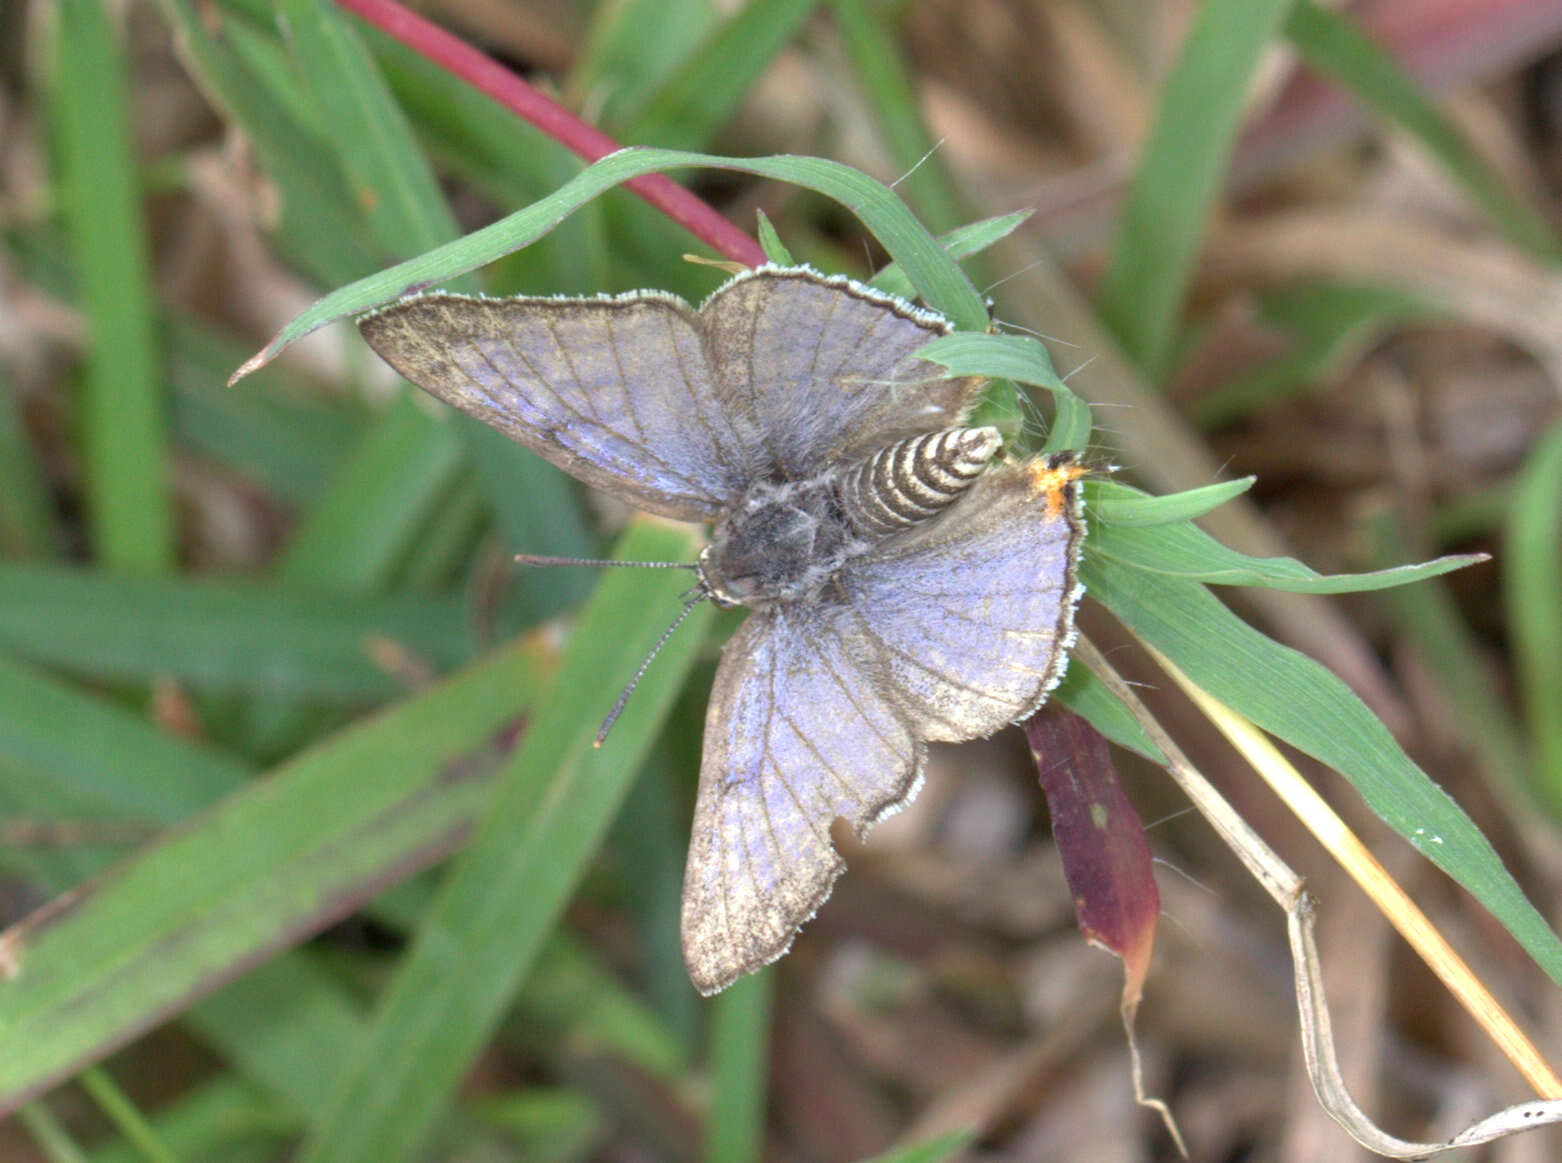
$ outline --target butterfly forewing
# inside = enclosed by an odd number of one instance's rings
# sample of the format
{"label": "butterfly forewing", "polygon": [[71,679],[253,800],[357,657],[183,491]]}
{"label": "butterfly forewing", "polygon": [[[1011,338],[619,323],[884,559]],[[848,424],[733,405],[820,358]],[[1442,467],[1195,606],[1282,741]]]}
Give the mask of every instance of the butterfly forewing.
{"label": "butterfly forewing", "polygon": [[921,769],[922,746],[909,725],[852,658],[846,634],[831,623],[835,613],[784,607],[752,616],[729,641],[717,673],[707,717],[698,796],[685,879],[682,922],[685,955],[694,985],[707,994],[784,954],[797,930],[822,904],[844,866],[829,840],[832,820],[842,816],[861,834],[911,794]]}
{"label": "butterfly forewing", "polygon": [[758,437],[741,401],[724,398],[711,371],[701,324],[688,306],[669,296],[639,295],[613,299],[484,299],[433,293],[403,301],[359,321],[361,331],[374,349],[410,381],[534,450],[565,471],[649,511],[684,519],[712,519],[761,468]]}
{"label": "butterfly forewing", "polygon": [[942,367],[912,357],[916,351],[950,330],[945,320],[841,278],[826,278],[805,269],[763,269],[731,281],[713,295],[701,309],[718,375],[734,397],[745,397],[781,479],[801,479],[837,461],[855,459],[903,438],[956,425],[962,420],[980,383],[946,378]]}

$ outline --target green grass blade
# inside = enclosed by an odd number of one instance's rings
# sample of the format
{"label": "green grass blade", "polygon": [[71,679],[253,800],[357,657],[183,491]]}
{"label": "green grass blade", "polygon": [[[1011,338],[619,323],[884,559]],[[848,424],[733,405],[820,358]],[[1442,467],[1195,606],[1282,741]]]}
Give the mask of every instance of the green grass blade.
{"label": "green grass blade", "polygon": [[[1367,591],[1399,586],[1434,577],[1486,560],[1483,555],[1451,556],[1420,564],[1399,566],[1363,574],[1322,575],[1290,557],[1255,558],[1226,547],[1188,521],[1139,528],[1102,522],[1094,529],[1090,551],[1101,560],[1173,578],[1225,585],[1260,586],[1293,592],[1323,594]],[[1096,482],[1092,490],[1097,496],[1133,500],[1137,491],[1108,481]]]}
{"label": "green grass blade", "polygon": [[59,538],[44,478],[23,423],[14,393],[4,368],[0,364],[0,557],[52,557],[58,552]]}
{"label": "green grass blade", "polygon": [[1250,476],[1165,496],[1155,496],[1122,486],[1106,487],[1105,482],[1089,480],[1085,482],[1086,507],[1094,521],[1108,526],[1143,527],[1162,525],[1196,519],[1249,490],[1257,479]]}
{"label": "green grass blade", "polygon": [[[311,93],[351,188],[356,206],[387,254],[412,254],[448,241],[460,233],[430,168],[412,141],[411,132],[367,52],[340,10],[320,0],[280,0],[279,10],[306,92]],[[471,291],[477,288],[469,283],[452,289]]]}
{"label": "green grass blade", "polygon": [[[979,253],[1007,237],[1032,217],[1032,211],[1018,211],[967,224],[940,235],[937,240],[953,260],[958,261]],[[916,291],[897,263],[891,262],[880,269],[869,282],[875,288],[908,300],[916,298]]]}
{"label": "green grass blade", "polygon": [[1280,27],[1292,0],[1208,0],[1197,9],[1179,57],[1158,95],[1153,122],[1125,202],[1098,300],[1098,311],[1129,357],[1155,382],[1166,375],[1181,308],[1205,227],[1219,194],[1228,158],[1245,111],[1249,89],[1260,58]]}
{"label": "green grass blade", "polygon": [[276,241],[287,259],[318,282],[329,285],[374,269],[384,259],[384,252],[373,246],[361,218],[355,214],[349,189],[333,157],[315,133],[291,114],[297,84],[256,72],[232,49],[233,32],[244,25],[211,5],[198,10],[191,0],[160,0],[185,65],[230,122],[241,127],[282,197]]}
{"label": "green grass blade", "polygon": [[1292,349],[1240,373],[1192,402],[1191,413],[1201,426],[1214,427],[1332,381],[1342,368],[1351,366],[1390,329],[1438,314],[1440,309],[1424,298],[1397,288],[1355,284],[1317,283],[1276,291],[1260,300],[1259,309],[1263,322],[1285,334],[1294,343]]}
{"label": "green grass blade", "polygon": [[1088,592],[1142,639],[1164,653],[1198,685],[1270,733],[1342,773],[1377,814],[1416,849],[1461,884],[1501,922],[1552,979],[1562,985],[1562,942],[1523,894],[1491,846],[1462,810],[1408,758],[1389,732],[1344,683],[1311,658],[1272,641],[1236,617],[1201,584],[1125,567],[1104,570],[1088,547],[1081,572]]}
{"label": "green grass blade", "polygon": [[634,117],[720,23],[721,12],[714,0],[621,0],[617,3],[600,5],[594,10],[590,29],[567,85],[572,105],[601,104],[600,125],[615,131]]}
{"label": "green grass blade", "polygon": [[[653,644],[660,630],[641,615],[643,610],[674,610],[684,577],[609,570],[575,627],[568,652],[540,706],[481,829],[443,881],[440,893],[379,1003],[373,1026],[350,1074],[332,1097],[302,1152],[304,1163],[388,1163],[415,1155],[531,965],[612,818],[697,649],[711,612],[701,607],[667,644],[601,750],[590,744],[614,691]],[[621,545],[629,560],[684,560],[695,551],[690,534],[659,523],[638,522]]]}
{"label": "green grass blade", "polygon": [[1562,241],[1543,216],[1512,195],[1454,125],[1444,117],[1392,55],[1377,46],[1350,17],[1308,0],[1297,0],[1285,24],[1285,34],[1311,66],[1332,77],[1381,116],[1408,132],[1441,164],[1447,173],[1510,240],[1543,261],[1562,264]]}
{"label": "green grass blade", "polygon": [[176,1157],[162,1141],[145,1116],[104,1070],[94,1067],[81,1072],[80,1083],[146,1163],[177,1163]]}
{"label": "green grass blade", "polygon": [[1051,393],[1055,407],[1054,419],[1046,444],[1046,451],[1082,450],[1088,443],[1092,425],[1089,406],[1057,376],[1046,348],[1041,342],[1030,337],[969,332],[958,332],[933,341],[918,351],[920,357],[943,366],[951,376],[981,376],[997,380],[1010,380],[1037,386]]}
{"label": "green grass blade", "polygon": [[947,230],[970,217],[965,204],[922,118],[919,103],[902,50],[880,16],[886,7],[858,0],[835,0],[832,8],[847,59],[877,119],[877,128],[891,159],[903,175],[897,185],[922,220],[935,230]]}
{"label": "green grass blade", "polygon": [[1509,627],[1517,658],[1521,694],[1533,750],[1533,767],[1539,790],[1558,817],[1562,818],[1562,675],[1562,523],[1562,426],[1559,422],[1534,446],[1516,484],[1507,529],[1507,553],[1504,560]]}
{"label": "green grass blade", "polygon": [[1090,721],[1097,731],[1118,745],[1137,752],[1156,763],[1164,763],[1164,758],[1157,744],[1152,741],[1127,707],[1118,699],[1084,665],[1071,665],[1051,697]]}
{"label": "green grass blade", "polygon": [[90,334],[79,415],[92,534],[97,552],[109,569],[151,575],[168,571],[174,566],[176,530],[166,474],[167,448],[163,396],[152,316],[153,294],[127,115],[128,85],[125,67],[101,0],[64,0],[59,4],[54,84],[55,116],[61,168],[60,195]]}
{"label": "green grass blade", "polygon": [[18,1121],[50,1163],[89,1163],[89,1157],[74,1141],[66,1127],[42,1101],[36,1101],[23,1105],[17,1112]]}
{"label": "green grass blade", "polygon": [[386,585],[442,496],[456,484],[463,462],[461,444],[451,423],[431,415],[426,405],[410,394],[404,394],[387,410],[339,468],[331,486],[310,513],[286,551],[279,573],[284,581],[328,586],[352,592],[371,592]]}
{"label": "green grass blade", "polygon": [[364,410],[322,399],[320,393],[274,364],[250,391],[228,391],[223,384],[233,365],[247,355],[231,340],[185,317],[165,314],[163,328],[167,380],[172,391],[171,422],[181,445],[199,452],[244,475],[287,504],[305,506],[321,494],[341,460],[348,455],[371,418]]}
{"label": "green grass blade", "polygon": [[208,813],[139,852],[64,906],[43,909],[0,937],[8,973],[0,977],[0,1028],[6,1029],[8,1053],[0,1058],[0,1112],[58,1081],[208,992],[256,959],[318,930],[388,883],[437,858],[463,835],[488,797],[499,756],[541,670],[536,648],[526,644],[502,653],[330,741],[221,802]]}
{"label": "green grass blade", "polygon": [[964,329],[984,330],[988,322],[984,303],[967,278],[888,186],[846,166],[820,158],[788,157],[741,159],[633,147],[617,152],[591,166],[552,194],[500,221],[451,243],[332,292],[295,318],[233,376],[234,382],[265,365],[288,345],[325,324],[356,315],[410,293],[438,285],[532,242],[592,199],[634,177],[667,170],[704,167],[735,170],[795,184],[820,192],[849,208],[898,261],[925,302]]}
{"label": "green grass blade", "polygon": [[69,794],[101,805],[104,811],[147,822],[173,823],[183,819],[196,807],[208,804],[243,784],[250,772],[243,764],[211,748],[185,742],[161,732],[138,715],[54,679],[45,672],[0,656],[0,755],[46,774],[59,794]]}
{"label": "green grass blade", "polygon": [[768,1070],[770,1019],[775,970],[767,968],[737,981],[715,1000],[712,1013],[710,1071],[714,1086],[704,1134],[704,1163],[748,1163],[763,1157]]}
{"label": "green grass blade", "polygon": [[[281,1105],[253,1087],[228,1075],[203,1082],[159,1109],[150,1121],[160,1139],[180,1157],[195,1160],[221,1160],[225,1163],[247,1163],[275,1157],[287,1137],[297,1130],[297,1121]],[[94,1149],[90,1163],[139,1163],[141,1157],[124,1141]]]}
{"label": "green grass blade", "polygon": [[374,661],[378,644],[405,649],[414,658],[443,670],[469,657],[473,649],[467,612],[459,601],[417,596],[375,599],[312,592],[224,579],[183,580],[131,579],[76,569],[0,563],[0,649],[99,679],[147,682],[161,676],[213,690],[367,702],[403,694],[397,680]]}
{"label": "green grass blade", "polygon": [[757,81],[816,8],[821,0],[749,0],[695,49],[649,99],[643,110],[621,131],[621,140],[681,149],[696,149],[708,145],[732,116]]}

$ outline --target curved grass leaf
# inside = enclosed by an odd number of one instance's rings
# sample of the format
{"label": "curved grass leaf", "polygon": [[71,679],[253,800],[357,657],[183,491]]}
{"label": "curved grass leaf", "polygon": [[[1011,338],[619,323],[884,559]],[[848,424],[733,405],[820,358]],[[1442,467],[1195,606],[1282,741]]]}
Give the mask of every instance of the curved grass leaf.
{"label": "curved grass leaf", "polygon": [[1260,634],[1225,607],[1202,584],[1121,565],[1107,571],[1088,548],[1081,572],[1088,592],[1145,641],[1171,658],[1194,682],[1268,732],[1342,773],[1356,788],[1373,811],[1431,861],[1460,883],[1500,920],[1552,979],[1562,985],[1562,942],[1526,898],[1489,843],[1464,812],[1411,761],[1388,731],[1345,684],[1315,661]]}
{"label": "curved grass leaf", "polygon": [[1087,509],[1101,525],[1126,528],[1159,526],[1195,519],[1215,509],[1250,489],[1258,478],[1250,476],[1163,496],[1156,496],[1100,480],[1087,480],[1084,485]]}
{"label": "curved grass leaf", "polygon": [[1081,450],[1088,442],[1091,426],[1089,407],[1056,374],[1048,351],[1041,342],[1030,337],[970,332],[958,332],[933,341],[916,352],[919,357],[940,364],[953,376],[981,376],[1018,381],[1043,388],[1052,394],[1056,405],[1054,422],[1046,444],[1046,451]]}
{"label": "curved grass leaf", "polygon": [[[1093,529],[1088,551],[1098,558],[1164,576],[1224,585],[1260,586],[1300,593],[1346,593],[1388,588],[1430,578],[1486,560],[1484,555],[1451,556],[1420,564],[1400,566],[1364,574],[1322,575],[1290,557],[1255,558],[1228,548],[1189,522],[1135,528],[1102,521]],[[1099,495],[1132,495],[1133,491],[1105,480],[1097,485]]]}
{"label": "curved grass leaf", "polygon": [[619,151],[590,166],[558,190],[526,208],[467,236],[332,292],[291,321],[232,377],[232,383],[265,365],[290,343],[322,326],[455,278],[535,240],[591,199],[635,177],[672,169],[693,168],[732,169],[802,186],[830,196],[853,212],[899,263],[924,301],[965,329],[980,330],[988,325],[985,305],[967,278],[889,187],[845,165],[818,158],[794,157],[739,159],[673,151],[633,148]]}
{"label": "curved grass leaf", "polygon": [[[959,227],[938,236],[937,240],[953,260],[958,261],[982,252],[1010,235],[1030,218],[1033,212],[1026,210],[988,218]],[[886,293],[910,300],[916,298],[916,290],[897,263],[891,262],[882,267],[869,281],[870,285]]]}

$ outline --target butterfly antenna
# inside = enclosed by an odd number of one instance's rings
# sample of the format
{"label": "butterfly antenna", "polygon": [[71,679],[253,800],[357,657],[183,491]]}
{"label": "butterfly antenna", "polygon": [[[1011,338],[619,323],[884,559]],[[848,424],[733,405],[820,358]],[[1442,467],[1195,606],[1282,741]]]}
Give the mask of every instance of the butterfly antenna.
{"label": "butterfly antenna", "polygon": [[694,563],[672,562],[644,562],[523,554],[519,554],[514,557],[515,562],[521,565],[540,567],[568,566],[601,567],[675,568],[692,570],[698,568]]}
{"label": "butterfly antenna", "polygon": [[592,746],[600,747],[623,710],[643,676],[666,643],[706,595],[702,590],[698,595],[686,601],[682,610],[662,635],[623,690],[602,724]]}

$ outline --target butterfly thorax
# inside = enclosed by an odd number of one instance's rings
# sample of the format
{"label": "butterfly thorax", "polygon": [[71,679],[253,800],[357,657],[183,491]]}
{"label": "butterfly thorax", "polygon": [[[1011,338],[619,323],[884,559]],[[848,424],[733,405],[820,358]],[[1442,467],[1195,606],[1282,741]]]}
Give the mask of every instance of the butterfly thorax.
{"label": "butterfly thorax", "polygon": [[716,523],[711,542],[699,556],[698,573],[704,589],[718,605],[762,608],[811,597],[827,585],[847,562],[903,531],[937,517],[970,487],[996,453],[1002,440],[995,428],[951,428],[898,441],[860,460],[834,466],[804,481],[762,481],[752,485]]}

